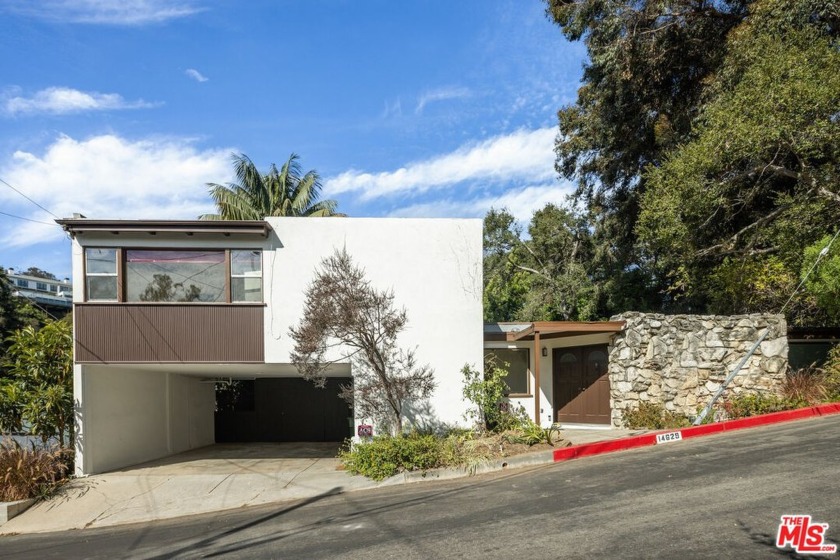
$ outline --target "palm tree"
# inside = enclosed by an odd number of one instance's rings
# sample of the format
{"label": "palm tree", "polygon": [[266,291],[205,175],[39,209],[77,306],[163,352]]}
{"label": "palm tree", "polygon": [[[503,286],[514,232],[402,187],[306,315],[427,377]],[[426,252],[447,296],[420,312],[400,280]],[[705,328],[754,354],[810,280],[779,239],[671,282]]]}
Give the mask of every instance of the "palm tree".
{"label": "palm tree", "polygon": [[273,163],[266,175],[261,174],[251,160],[244,154],[232,155],[238,183],[231,183],[224,185],[208,183],[209,192],[218,210],[218,214],[206,214],[199,217],[205,220],[260,220],[269,216],[304,216],[313,217],[342,216],[335,211],[337,204],[335,200],[318,200],[322,186],[317,171],[311,170],[302,175],[298,155],[293,153],[279,170]]}

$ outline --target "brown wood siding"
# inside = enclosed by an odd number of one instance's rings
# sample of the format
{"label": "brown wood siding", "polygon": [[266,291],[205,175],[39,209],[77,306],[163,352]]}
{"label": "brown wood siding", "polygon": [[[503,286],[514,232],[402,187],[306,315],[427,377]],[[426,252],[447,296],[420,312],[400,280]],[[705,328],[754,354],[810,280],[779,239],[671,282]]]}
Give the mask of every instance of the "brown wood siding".
{"label": "brown wood siding", "polygon": [[74,310],[75,332],[75,360],[79,363],[182,363],[264,363],[264,304],[211,305],[143,304],[118,303],[110,304],[85,304],[77,303]]}

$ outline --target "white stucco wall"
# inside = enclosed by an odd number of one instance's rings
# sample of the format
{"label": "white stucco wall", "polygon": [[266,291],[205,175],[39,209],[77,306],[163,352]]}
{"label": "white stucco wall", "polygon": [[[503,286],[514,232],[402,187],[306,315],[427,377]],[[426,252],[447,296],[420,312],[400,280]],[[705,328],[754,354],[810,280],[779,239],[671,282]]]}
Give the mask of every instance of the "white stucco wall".
{"label": "white stucco wall", "polygon": [[[540,425],[549,426],[553,421],[554,406],[553,381],[553,365],[552,361],[553,349],[601,344],[609,344],[612,334],[592,334],[569,337],[549,339],[541,339],[539,348],[534,352],[534,341],[500,342],[487,342],[483,345],[488,349],[499,348],[528,348],[530,352],[529,386],[531,390],[531,397],[513,397],[508,399],[514,407],[522,406],[529,417],[535,421],[537,414],[534,395],[535,379],[534,373],[535,359],[540,359]],[[542,357],[542,347],[547,349],[548,356]]]}
{"label": "white stucco wall", "polygon": [[271,237],[273,249],[266,251],[264,269],[265,298],[269,305],[266,314],[266,363],[288,363],[293,344],[288,329],[299,322],[303,310],[304,292],[321,260],[344,246],[357,264],[365,269],[367,277],[376,288],[393,290],[396,304],[407,309],[408,324],[400,339],[405,348],[416,348],[418,361],[434,368],[438,385],[431,403],[430,422],[451,424],[462,423],[466,405],[462,398],[460,369],[467,363],[480,367],[482,362],[483,332],[482,309],[482,221],[477,219],[291,218],[267,218],[274,231]]}
{"label": "white stucco wall", "polygon": [[215,394],[213,384],[201,383],[198,377],[188,377],[172,373],[134,370],[130,368],[102,366],[80,366],[75,367],[77,405],[80,411],[80,431],[77,443],[76,475],[92,474],[116,469],[213,443]]}
{"label": "white stucco wall", "polygon": [[[321,260],[344,246],[375,287],[393,290],[397,305],[407,308],[408,324],[400,339],[405,348],[415,348],[418,361],[435,369],[437,387],[423,422],[433,425],[463,423],[467,405],[462,398],[460,369],[467,363],[481,368],[483,351],[482,304],[482,222],[478,219],[296,218],[268,218],[273,230],[265,241],[203,234],[188,237],[182,233],[137,234],[85,233],[72,243],[74,302],[84,302],[84,246],[102,247],[221,248],[262,249],[265,314],[265,367],[247,370],[251,376],[297,376],[289,357],[293,345],[288,330],[299,321],[303,308],[304,292]],[[131,366],[77,365],[74,384],[78,415],[77,474],[102,472],[214,443],[214,385],[199,382],[199,375],[187,366],[167,365],[164,372]],[[348,365],[338,365],[333,373],[347,376]],[[228,364],[219,364],[217,375],[229,374]],[[201,373],[205,378],[214,376],[213,368],[207,365]]]}

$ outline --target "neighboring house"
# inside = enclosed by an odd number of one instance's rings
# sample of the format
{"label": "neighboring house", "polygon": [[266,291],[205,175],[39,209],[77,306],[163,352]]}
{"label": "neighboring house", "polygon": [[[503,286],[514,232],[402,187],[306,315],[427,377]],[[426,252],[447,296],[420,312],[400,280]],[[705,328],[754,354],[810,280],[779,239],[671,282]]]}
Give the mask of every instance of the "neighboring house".
{"label": "neighboring house", "polygon": [[[462,423],[467,404],[463,401],[461,368],[466,364],[480,367],[482,360],[482,222],[476,219],[268,218],[264,221],[124,221],[75,218],[58,221],[73,239],[74,325],[74,391],[77,409],[77,475],[111,470],[221,441],[340,441],[354,434],[358,425],[370,419],[357,418],[337,394],[338,385],[352,383],[352,368],[345,359],[331,368],[326,390],[303,380],[289,358],[293,345],[288,332],[302,317],[305,290],[322,259],[345,247],[376,288],[394,290],[396,304],[407,309],[408,324],[399,341],[407,348],[416,348],[417,359],[434,368],[437,386],[428,406],[415,411],[410,420],[416,425],[450,425]],[[215,387],[220,380],[234,380],[236,398],[217,407]]]}
{"label": "neighboring house", "polygon": [[73,289],[69,279],[50,279],[20,274],[11,268],[7,270],[7,276],[12,287],[13,295],[26,299],[54,314],[60,315],[69,312],[72,307],[72,299]]}

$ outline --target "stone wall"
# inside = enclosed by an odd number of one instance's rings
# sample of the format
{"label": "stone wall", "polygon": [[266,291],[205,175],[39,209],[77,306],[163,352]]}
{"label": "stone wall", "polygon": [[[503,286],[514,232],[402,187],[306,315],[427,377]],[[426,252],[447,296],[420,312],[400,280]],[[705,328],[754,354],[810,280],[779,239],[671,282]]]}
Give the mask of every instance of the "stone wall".
{"label": "stone wall", "polygon": [[726,377],[760,337],[765,327],[770,329],[768,335],[732,382],[724,395],[746,392],[776,392],[784,380],[787,364],[788,347],[785,321],[783,315],[759,314],[731,316],[667,315],[630,312],[610,318],[627,322],[623,331],[616,336],[610,346],[609,373],[611,392],[612,424],[619,427],[622,422],[622,410],[636,408],[641,400],[664,404],[666,409],[688,415],[693,415],[707,403]]}

